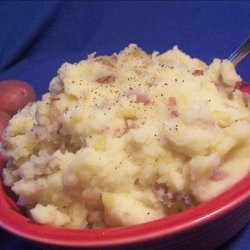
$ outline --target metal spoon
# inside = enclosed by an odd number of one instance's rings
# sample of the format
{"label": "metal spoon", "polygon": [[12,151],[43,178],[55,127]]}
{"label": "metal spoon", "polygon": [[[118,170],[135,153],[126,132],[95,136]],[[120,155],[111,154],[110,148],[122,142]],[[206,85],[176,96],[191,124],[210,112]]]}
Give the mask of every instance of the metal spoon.
{"label": "metal spoon", "polygon": [[248,38],[244,43],[231,54],[228,58],[228,60],[230,60],[235,66],[240,62],[249,54],[250,50],[250,38]]}

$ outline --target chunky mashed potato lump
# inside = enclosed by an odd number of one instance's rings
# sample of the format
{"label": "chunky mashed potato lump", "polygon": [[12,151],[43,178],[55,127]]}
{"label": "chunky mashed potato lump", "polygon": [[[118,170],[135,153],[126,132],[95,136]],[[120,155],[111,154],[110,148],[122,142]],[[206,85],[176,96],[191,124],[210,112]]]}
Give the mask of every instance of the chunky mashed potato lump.
{"label": "chunky mashed potato lump", "polygon": [[4,184],[10,187],[19,197],[18,204],[26,208],[32,219],[39,223],[72,228],[93,228],[131,225],[155,220],[186,209],[220,194],[246,175],[250,169],[250,112],[246,96],[237,89],[237,85],[241,80],[230,61],[215,59],[209,66],[197,59],[192,59],[176,47],[162,54],[155,52],[149,55],[133,44],[118,54],[97,57],[93,54],[77,64],[64,63],[58,71],[58,75],[50,82],[50,92],[43,95],[42,100],[27,106],[13,117],[4,133],[1,152],[9,161],[3,171]]}

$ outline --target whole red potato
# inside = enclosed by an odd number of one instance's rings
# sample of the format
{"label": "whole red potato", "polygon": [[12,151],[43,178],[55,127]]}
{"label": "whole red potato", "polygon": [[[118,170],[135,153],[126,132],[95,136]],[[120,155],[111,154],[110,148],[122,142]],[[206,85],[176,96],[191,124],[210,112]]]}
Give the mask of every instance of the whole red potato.
{"label": "whole red potato", "polygon": [[5,163],[5,159],[0,155],[0,168],[4,167]]}
{"label": "whole red potato", "polygon": [[[8,113],[5,112],[0,110],[0,143],[2,139],[2,133],[5,128],[6,128],[11,117]],[[4,158],[3,158],[0,153],[0,168],[4,166],[5,162]]]}
{"label": "whole red potato", "polygon": [[11,117],[8,113],[5,112],[0,110],[0,143],[2,138],[2,133],[5,128],[6,128]]}
{"label": "whole red potato", "polygon": [[26,82],[25,81],[17,80],[6,80],[0,82],[0,110],[4,111],[11,115],[13,115],[18,112],[18,110],[23,108],[27,103],[35,101],[35,92],[32,86]]}

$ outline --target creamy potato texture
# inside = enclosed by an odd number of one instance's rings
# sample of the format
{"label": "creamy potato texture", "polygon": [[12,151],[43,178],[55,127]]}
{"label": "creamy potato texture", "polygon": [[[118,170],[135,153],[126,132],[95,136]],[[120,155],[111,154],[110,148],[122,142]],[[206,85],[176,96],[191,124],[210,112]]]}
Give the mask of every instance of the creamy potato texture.
{"label": "creamy potato texture", "polygon": [[4,181],[19,197],[18,204],[26,208],[32,219],[39,223],[72,228],[93,228],[131,225],[155,220],[186,209],[214,197],[226,190],[250,171],[250,114],[247,96],[236,88],[241,79],[236,73],[233,65],[229,61],[216,59],[209,65],[197,59],[192,59],[176,47],[162,54],[155,52],[149,55],[133,44],[113,56],[98,56],[92,55],[77,64],[64,63],[58,71],[58,75],[50,82],[50,92],[45,94],[41,100],[27,106],[13,117],[4,133],[1,152],[9,161],[3,171]]}

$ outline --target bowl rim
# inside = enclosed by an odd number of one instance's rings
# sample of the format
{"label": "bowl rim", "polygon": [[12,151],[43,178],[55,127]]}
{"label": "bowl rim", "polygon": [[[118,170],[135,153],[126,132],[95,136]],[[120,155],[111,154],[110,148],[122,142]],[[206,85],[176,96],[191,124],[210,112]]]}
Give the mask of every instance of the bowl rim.
{"label": "bowl rim", "polygon": [[158,220],[141,224],[131,226],[100,229],[68,229],[60,228],[34,223],[29,219],[11,208],[4,191],[2,182],[0,179],[0,226],[11,233],[26,239],[42,243],[61,246],[80,247],[115,247],[154,240],[164,237],[169,237],[183,232],[189,230],[194,229],[206,223],[212,222],[236,209],[245,203],[250,201],[250,172],[247,175],[226,191],[216,197],[187,210]]}

